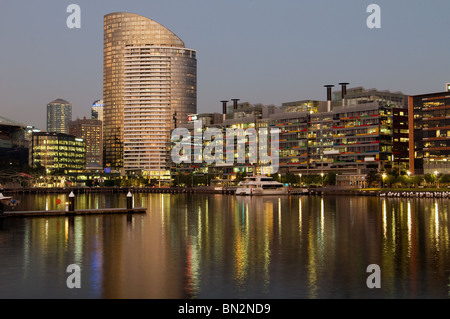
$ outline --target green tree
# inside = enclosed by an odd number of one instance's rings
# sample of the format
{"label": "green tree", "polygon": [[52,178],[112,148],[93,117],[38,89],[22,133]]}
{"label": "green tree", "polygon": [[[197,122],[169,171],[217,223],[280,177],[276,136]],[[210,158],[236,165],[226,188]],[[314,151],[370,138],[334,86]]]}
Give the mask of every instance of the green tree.
{"label": "green tree", "polygon": [[398,178],[398,180],[401,184],[402,187],[407,187],[408,185],[412,183],[411,178],[406,175],[400,175]]}
{"label": "green tree", "polygon": [[387,187],[392,187],[395,183],[399,182],[399,179],[398,174],[396,174],[388,173],[386,178],[385,181],[385,183],[389,186]]}
{"label": "green tree", "polygon": [[273,179],[274,181],[281,182],[281,174],[275,173],[270,175]]}
{"label": "green tree", "polygon": [[238,172],[237,171],[235,180],[237,183],[243,180],[244,178],[243,174],[241,172]]}
{"label": "green tree", "polygon": [[413,175],[415,176],[410,177],[411,183],[412,181],[413,186],[417,188],[422,182],[424,178],[423,177],[418,175]]}
{"label": "green tree", "polygon": [[337,173],[335,172],[328,172],[324,177],[324,184],[327,185],[336,185],[336,179]]}
{"label": "green tree", "polygon": [[442,184],[450,184],[450,175],[446,174],[448,175],[442,175],[439,179],[439,183]]}
{"label": "green tree", "polygon": [[436,176],[433,174],[425,174],[424,176],[425,182],[429,185],[427,186],[431,186],[435,183],[436,179]]}
{"label": "green tree", "polygon": [[45,167],[40,164],[37,164],[35,167],[31,168],[30,173],[33,177],[37,177],[46,175],[46,171]]}
{"label": "green tree", "polygon": [[322,177],[319,175],[304,175],[306,176],[302,176],[302,182],[307,185],[312,185],[312,184],[316,185],[320,185],[322,182]]}
{"label": "green tree", "polygon": [[[181,176],[180,172],[176,172],[172,177],[172,185],[175,187],[181,186],[180,179],[180,174]],[[148,180],[147,183],[148,185]]]}
{"label": "green tree", "polygon": [[299,181],[299,177],[296,175],[292,173],[288,172],[285,177],[284,179],[283,177],[283,182],[291,184],[297,184]]}
{"label": "green tree", "polygon": [[368,187],[377,187],[381,186],[382,181],[381,179],[381,175],[375,170],[370,170],[366,177],[367,184],[368,182]]}
{"label": "green tree", "polygon": [[104,181],[104,186],[109,187],[114,186],[114,180],[110,180],[108,179]]}
{"label": "green tree", "polygon": [[157,179],[153,178],[151,180],[150,178],[149,185],[150,186],[159,186],[158,181]]}
{"label": "green tree", "polygon": [[121,186],[121,180],[122,182],[121,178],[115,178],[114,181],[114,186]]}

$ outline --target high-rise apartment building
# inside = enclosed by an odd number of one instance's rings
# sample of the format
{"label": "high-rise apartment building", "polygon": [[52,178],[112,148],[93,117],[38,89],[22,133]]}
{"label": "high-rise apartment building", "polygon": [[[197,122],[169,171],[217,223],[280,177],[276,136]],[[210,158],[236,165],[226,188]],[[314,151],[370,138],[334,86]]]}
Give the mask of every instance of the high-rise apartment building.
{"label": "high-rise apartment building", "polygon": [[140,15],[119,12],[109,14],[104,17],[104,82],[103,86],[105,166],[115,169],[123,168],[127,171],[138,171],[152,175],[159,175],[166,170],[170,154],[170,131],[175,125],[173,118],[177,124],[187,123],[188,114],[196,114],[197,87],[196,72],[197,67],[196,51],[185,48],[184,42],[168,29],[156,22]]}
{"label": "high-rise apartment building", "polygon": [[414,174],[450,174],[450,92],[438,92],[413,96],[409,97],[409,149],[410,171]]}
{"label": "high-rise apartment building", "polygon": [[99,120],[89,119],[83,118],[85,119],[79,119],[69,122],[69,134],[83,139],[85,141],[86,153],[86,169],[101,169],[103,166],[103,153],[102,122]]}
{"label": "high-rise apartment building", "polygon": [[47,104],[47,132],[52,132],[68,134],[68,124],[70,120],[71,122],[72,116],[72,104],[65,100],[59,98]]}
{"label": "high-rise apartment building", "polygon": [[[225,137],[227,128],[235,129],[260,128],[277,129],[278,133],[278,173],[283,175],[288,173],[298,175],[319,175],[335,172],[349,185],[364,184],[364,178],[370,171],[385,172],[394,171],[405,174],[408,170],[408,134],[407,129],[408,109],[404,107],[408,99],[400,92],[392,93],[388,91],[368,90],[358,88],[348,90],[349,94],[343,94],[350,99],[341,98],[333,101],[302,101],[285,103],[280,107],[257,105],[246,103],[235,104],[232,108],[224,104],[222,109],[228,113],[223,121],[211,121],[205,126],[204,114],[196,114],[195,119],[202,119],[203,129],[216,126]],[[252,166],[248,161],[242,163],[236,162],[230,165],[191,161],[191,163],[173,165],[173,172],[213,174],[227,179],[238,173],[250,174],[264,172],[266,167],[258,163]],[[182,126],[191,131],[196,128],[193,122]],[[245,141],[246,159],[248,155],[248,141]],[[234,148],[236,158],[237,143]],[[331,110],[327,111],[330,103]],[[271,139],[277,139],[275,135]]]}
{"label": "high-rise apartment building", "polygon": [[395,171],[399,173],[403,171],[407,171],[409,166],[408,159],[409,153],[407,122],[408,116],[408,96],[400,92],[392,92],[388,90],[366,89],[364,87],[346,88],[346,83],[339,83],[343,86],[341,90],[334,92],[333,103],[334,107],[338,108],[341,106],[363,108],[364,105],[372,104],[378,108],[379,120],[379,130],[380,136],[379,140],[380,150],[379,156],[381,163],[385,163],[377,169],[385,171]]}

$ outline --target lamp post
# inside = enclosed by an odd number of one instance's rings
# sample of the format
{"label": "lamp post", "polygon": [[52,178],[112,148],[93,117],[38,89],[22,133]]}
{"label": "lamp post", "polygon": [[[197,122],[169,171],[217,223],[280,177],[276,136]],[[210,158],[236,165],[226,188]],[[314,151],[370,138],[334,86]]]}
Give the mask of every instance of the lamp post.
{"label": "lamp post", "polygon": [[302,186],[302,175],[303,174],[299,173],[299,182],[301,188]]}
{"label": "lamp post", "polygon": [[323,172],[319,175],[321,175],[322,181],[322,188],[324,184],[324,173]]}
{"label": "lamp post", "polygon": [[384,188],[384,183],[385,179],[387,176],[384,172],[382,175],[382,188]]}

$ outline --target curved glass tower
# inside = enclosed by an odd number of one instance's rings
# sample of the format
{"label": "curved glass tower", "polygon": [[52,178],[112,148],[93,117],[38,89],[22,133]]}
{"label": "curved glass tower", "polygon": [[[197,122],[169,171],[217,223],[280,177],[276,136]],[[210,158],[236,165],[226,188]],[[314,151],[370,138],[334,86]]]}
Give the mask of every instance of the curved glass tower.
{"label": "curved glass tower", "polygon": [[139,15],[121,12],[108,14],[104,18],[104,65],[103,74],[104,128],[105,166],[114,169],[123,169],[130,171],[159,172],[166,169],[166,164],[170,154],[170,132],[175,126],[173,119],[176,112],[177,124],[187,123],[188,114],[196,114],[197,94],[197,72],[196,51],[185,48],[184,43],[172,32],[155,21]]}
{"label": "curved glass tower", "polygon": [[54,132],[68,134],[68,125],[72,118],[72,104],[65,100],[60,98],[59,98],[47,104],[47,132]]}

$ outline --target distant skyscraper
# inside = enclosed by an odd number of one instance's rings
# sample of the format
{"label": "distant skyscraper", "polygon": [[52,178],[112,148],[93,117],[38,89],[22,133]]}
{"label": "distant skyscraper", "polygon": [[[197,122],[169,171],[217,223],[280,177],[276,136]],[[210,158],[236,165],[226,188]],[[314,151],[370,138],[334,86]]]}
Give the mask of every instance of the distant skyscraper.
{"label": "distant skyscraper", "polygon": [[188,114],[196,114],[197,93],[197,72],[196,51],[185,48],[184,42],[168,29],[152,20],[132,13],[112,13],[104,16],[104,75],[103,80],[105,166],[115,168],[124,168],[129,171],[142,170],[150,173],[165,170],[170,148],[170,131],[174,126],[173,119],[176,112],[177,124],[187,123]]}
{"label": "distant skyscraper", "polygon": [[72,105],[67,101],[59,98],[47,104],[47,132],[54,132],[68,134],[68,124],[72,117]]}
{"label": "distant skyscraper", "polygon": [[104,103],[103,105],[103,100],[97,100],[93,102],[91,110],[91,119],[93,119],[103,121],[103,109]]}

